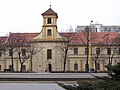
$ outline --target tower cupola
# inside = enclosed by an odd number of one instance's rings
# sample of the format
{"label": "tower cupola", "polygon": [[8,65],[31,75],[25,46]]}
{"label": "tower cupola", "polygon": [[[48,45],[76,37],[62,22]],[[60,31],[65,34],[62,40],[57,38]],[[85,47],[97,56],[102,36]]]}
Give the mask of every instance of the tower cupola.
{"label": "tower cupola", "polygon": [[52,10],[50,6],[50,8],[48,10],[43,13],[42,14],[43,18],[45,16],[56,16],[57,19],[58,17],[57,13]]}

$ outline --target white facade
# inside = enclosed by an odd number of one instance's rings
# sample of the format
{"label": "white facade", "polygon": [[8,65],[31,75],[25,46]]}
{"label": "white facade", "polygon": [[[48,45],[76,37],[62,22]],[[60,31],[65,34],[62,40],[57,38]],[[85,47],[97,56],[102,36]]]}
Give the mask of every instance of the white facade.
{"label": "white facade", "polygon": [[[96,23],[98,24],[91,24],[90,26],[94,31],[99,32],[120,32],[120,25],[104,25],[100,24]],[[87,25],[85,26],[86,25],[82,26],[77,26],[75,30],[75,32],[81,32],[86,29],[85,28]],[[88,25],[88,26],[89,26],[90,25]]]}

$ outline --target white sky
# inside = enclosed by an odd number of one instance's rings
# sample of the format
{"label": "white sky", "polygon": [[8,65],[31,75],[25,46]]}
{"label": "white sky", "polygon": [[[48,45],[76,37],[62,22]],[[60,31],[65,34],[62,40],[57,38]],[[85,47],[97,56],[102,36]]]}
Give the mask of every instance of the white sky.
{"label": "white sky", "polygon": [[104,25],[120,25],[120,0],[0,0],[0,35],[1,33],[16,32],[40,32],[42,28],[43,20],[41,14],[49,8],[50,3],[51,1],[52,8],[57,14],[58,12],[58,23],[57,21],[58,27],[58,31],[65,31],[71,26],[75,29],[77,25],[89,25],[90,21],[93,20],[93,23],[100,23]]}

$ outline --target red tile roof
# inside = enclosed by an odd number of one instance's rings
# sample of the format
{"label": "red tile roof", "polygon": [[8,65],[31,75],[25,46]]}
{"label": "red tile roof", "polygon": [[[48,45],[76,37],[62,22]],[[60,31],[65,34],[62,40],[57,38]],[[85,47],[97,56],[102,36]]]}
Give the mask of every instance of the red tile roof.
{"label": "red tile roof", "polygon": [[[95,33],[91,33],[91,43],[94,45],[98,45],[99,43],[99,45],[103,44],[107,44],[105,43],[109,44],[113,43],[114,38],[118,37],[120,34],[117,32],[93,32]],[[78,32],[80,33],[59,33],[63,36],[67,36],[69,39],[71,44],[78,45],[86,45],[87,43],[87,34],[82,32]]]}
{"label": "red tile roof", "polygon": [[[120,37],[120,34],[117,32],[93,32],[95,33],[91,33],[91,41],[93,45],[109,44],[113,43],[114,38],[119,37]],[[86,33],[80,32],[78,33],[59,33],[59,34],[68,38],[69,39],[69,43],[75,45],[86,45],[87,44]],[[27,41],[26,42],[31,40],[32,38],[37,36],[39,33],[10,33],[9,39],[10,37],[12,40],[13,36],[15,41],[15,36],[16,38],[19,34],[19,37],[25,37],[23,38]],[[1,39],[3,39],[4,43],[7,39],[7,37],[3,37],[5,38],[0,38]]]}
{"label": "red tile roof", "polygon": [[27,40],[31,40],[31,39],[39,34],[40,33],[10,33],[10,36],[8,37],[17,37],[15,36],[23,37]]}
{"label": "red tile roof", "polygon": [[48,10],[41,14],[44,16],[47,15],[55,15],[58,19],[58,16],[56,12],[54,12],[50,7]]}
{"label": "red tile roof", "polygon": [[7,41],[7,38],[9,37],[3,36],[5,37],[0,37],[0,49],[2,45],[3,47]]}
{"label": "red tile roof", "polygon": [[12,44],[16,45],[20,44],[23,45],[21,44],[26,44],[31,41],[31,39],[39,34],[40,33],[10,33],[8,37],[5,42],[7,42],[3,44],[8,45],[14,45]]}

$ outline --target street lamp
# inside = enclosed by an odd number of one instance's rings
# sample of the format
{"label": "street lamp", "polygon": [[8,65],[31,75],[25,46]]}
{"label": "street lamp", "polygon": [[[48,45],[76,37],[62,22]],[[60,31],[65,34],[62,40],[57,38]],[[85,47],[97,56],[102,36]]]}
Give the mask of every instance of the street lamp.
{"label": "street lamp", "polygon": [[94,21],[91,20],[89,29],[88,34],[88,50],[89,48],[88,53],[88,61],[89,67],[89,71],[90,73],[92,69],[92,65],[91,54],[91,49],[92,51],[91,44],[91,34],[92,30],[91,23]]}
{"label": "street lamp", "polygon": [[90,24],[89,28],[88,26],[85,28],[87,32],[87,55],[86,66],[85,64],[86,70],[87,72],[91,72],[92,67],[91,54],[91,31],[92,33],[91,23],[94,21],[91,21]]}

